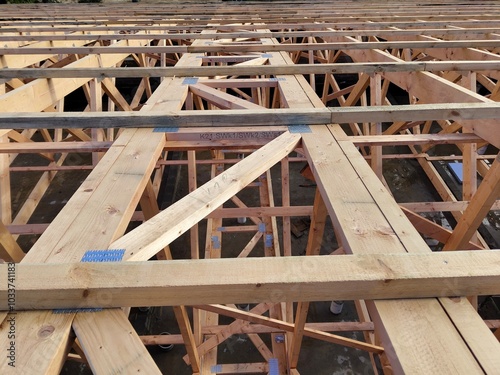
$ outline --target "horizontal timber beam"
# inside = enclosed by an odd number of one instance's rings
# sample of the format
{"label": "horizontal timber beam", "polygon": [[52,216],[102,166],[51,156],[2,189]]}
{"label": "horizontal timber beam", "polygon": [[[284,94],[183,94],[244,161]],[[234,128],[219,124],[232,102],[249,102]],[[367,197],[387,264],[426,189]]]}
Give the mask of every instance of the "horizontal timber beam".
{"label": "horizontal timber beam", "polygon": [[56,153],[61,152],[76,152],[81,153],[86,152],[107,151],[111,146],[113,142],[86,141],[88,142],[25,142],[17,143],[13,142],[0,144],[0,153],[29,153],[52,152]]}
{"label": "horizontal timber beam", "polygon": [[[194,127],[235,126],[304,125],[321,125],[333,123],[376,122],[386,122],[420,120],[449,120],[496,119],[500,110],[500,102],[487,102],[485,103],[448,103],[413,105],[358,107],[344,107],[288,109],[237,110],[185,111],[116,112],[85,112],[81,113],[71,112],[44,112],[40,113],[28,112],[12,112],[0,113],[0,129],[67,128],[106,128],[119,127],[124,128],[131,127],[136,128],[147,127]],[[490,136],[496,140],[499,134]]]}
{"label": "horizontal timber beam", "polygon": [[[350,30],[348,35],[358,35],[357,31],[362,31],[372,35],[370,32],[375,32],[384,28],[394,27],[403,28],[415,28],[415,20],[405,21],[398,16],[398,20],[375,21],[371,16],[369,21],[353,20],[350,16],[348,21],[340,21],[331,22],[326,20],[320,24],[315,20],[307,20],[302,18],[299,24],[291,22],[283,23],[283,20],[275,23],[271,20],[267,20],[266,27],[270,29],[294,29],[300,26],[300,30],[312,30],[317,31],[319,26],[323,28],[333,28],[340,31]],[[89,30],[93,32],[113,30],[120,32],[125,28],[130,32],[146,30],[159,30],[182,31],[211,29],[211,26],[201,20],[198,24],[191,21],[186,22],[176,19],[173,26],[170,20],[155,20],[155,25],[151,25],[151,19],[141,20],[134,19],[133,24],[128,23],[126,26],[109,22],[105,25],[96,25],[94,20],[86,24],[80,19],[77,25],[67,25],[58,27],[57,31]],[[499,20],[468,19],[451,21],[449,20],[426,20],[417,24],[423,28],[406,30],[411,33],[419,33],[425,27],[429,27],[423,33],[427,32],[434,36],[436,30],[441,31],[451,25],[474,30],[476,26],[481,32],[489,29],[491,33],[499,29],[500,25]],[[39,23],[35,26],[31,20],[26,25],[17,24],[13,27],[8,25],[2,29],[6,32],[31,32],[54,31],[53,20],[49,24]],[[230,32],[246,30],[255,30],[256,25],[250,21],[249,24],[236,23],[220,24],[215,27],[219,31]],[[259,17],[257,26],[262,26],[263,19]],[[460,31],[470,31],[461,29]]]}
{"label": "horizontal timber beam", "polygon": [[401,42],[397,41],[383,42],[347,42],[325,43],[307,43],[263,45],[257,42],[253,44],[235,44],[211,43],[206,45],[186,46],[152,46],[128,47],[122,46],[118,47],[46,47],[0,48],[0,55],[52,54],[77,54],[81,55],[94,54],[107,54],[124,53],[128,54],[137,53],[211,53],[234,52],[253,52],[270,51],[281,52],[300,51],[333,50],[353,50],[378,49],[383,50],[390,49],[419,48],[496,48],[500,47],[500,40],[463,40],[455,41],[445,40],[433,41],[405,41]]}
{"label": "horizontal timber beam", "polygon": [[[153,77],[189,77],[196,76],[200,77],[222,75],[267,75],[316,74],[353,74],[363,72],[369,74],[386,72],[437,71],[480,71],[485,72],[498,69],[498,62],[492,61],[427,61],[429,62],[358,63],[312,64],[280,65],[245,66],[211,66],[189,67],[153,67],[149,68],[139,67],[113,68],[75,68],[53,69],[25,68],[16,69],[8,68],[0,70],[0,79],[29,78],[104,78]],[[261,57],[255,54],[255,58]]]}
{"label": "horizontal timber beam", "polygon": [[[379,29],[371,29],[369,30],[337,30],[321,31],[315,30],[307,31],[303,30],[295,31],[235,31],[223,33],[168,33],[152,30],[147,34],[152,39],[168,39],[172,40],[199,39],[226,39],[247,37],[258,38],[271,38],[314,37],[351,36],[394,36],[395,30]],[[141,35],[131,34],[99,34],[92,33],[80,35],[69,34],[29,35],[25,34],[17,35],[0,35],[0,41],[43,41],[66,40],[85,40],[89,38],[101,40],[141,39]],[[492,28],[474,28],[469,30],[453,29],[423,29],[397,30],[396,35],[414,36],[421,35],[430,35],[434,36],[455,35],[461,36],[465,34],[470,35],[479,35],[483,36],[494,31]]]}
{"label": "horizontal timber beam", "polygon": [[386,135],[352,136],[348,138],[357,146],[389,146],[406,145],[410,144],[414,145],[431,144],[448,144],[484,142],[482,138],[472,133],[435,133],[431,134]]}
{"label": "horizontal timber beam", "polygon": [[[222,303],[246,303],[273,302],[282,301],[311,301],[440,297],[462,295],[492,295],[500,293],[500,251],[479,250],[442,253],[345,255],[332,257],[326,256],[187,260],[110,263],[32,264],[19,264],[15,265],[16,283],[16,298],[15,309],[35,309],[140,306],[159,306]],[[0,288],[0,310],[8,310],[8,286],[4,283]],[[7,264],[0,264],[1,273],[7,275]],[[102,295],[110,296],[103,300]]]}

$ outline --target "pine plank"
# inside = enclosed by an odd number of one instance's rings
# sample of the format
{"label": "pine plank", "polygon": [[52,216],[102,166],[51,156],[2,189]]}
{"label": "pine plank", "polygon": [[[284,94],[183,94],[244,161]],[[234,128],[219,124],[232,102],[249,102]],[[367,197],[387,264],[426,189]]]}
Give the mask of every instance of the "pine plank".
{"label": "pine plank", "polygon": [[[361,299],[410,298],[459,295],[463,294],[494,295],[500,292],[498,263],[500,259],[500,252],[485,250],[437,253],[383,253],[336,256],[307,256],[307,267],[301,257],[244,258],[138,262],[124,262],[109,264],[77,263],[57,264],[18,264],[17,268],[17,309],[137,306],[143,306],[149,302],[155,305],[178,305],[210,303],[244,303],[271,302],[274,292],[280,291],[283,301],[321,301],[335,299]],[[4,302],[0,306],[0,310],[7,309],[7,285],[0,287],[0,296]],[[297,279],[296,273],[289,270],[301,270],[301,278]],[[101,297],[113,293],[113,298],[109,300]],[[8,264],[2,264],[0,270],[6,271]],[[238,277],[241,269],[249,271]],[[332,269],[337,271],[330,275]]]}
{"label": "pine plank", "polygon": [[16,329],[15,348],[15,358],[14,362],[15,368],[9,365],[10,359],[5,355],[0,356],[0,366],[2,374],[36,374],[43,373],[56,374],[60,372],[65,356],[68,351],[72,341],[70,338],[71,323],[73,319],[73,314],[54,314],[50,311],[33,311],[29,312],[23,312],[11,313],[0,327],[0,340],[2,347],[9,349],[11,340],[8,339],[9,324],[8,319],[14,319]]}
{"label": "pine plank", "polygon": [[139,373],[154,374],[161,374],[161,372],[152,360],[148,352],[128,320],[124,316],[123,311],[119,309],[110,309],[101,312],[81,313],[76,314],[73,324],[73,328],[89,361],[90,368],[94,374],[135,374]]}

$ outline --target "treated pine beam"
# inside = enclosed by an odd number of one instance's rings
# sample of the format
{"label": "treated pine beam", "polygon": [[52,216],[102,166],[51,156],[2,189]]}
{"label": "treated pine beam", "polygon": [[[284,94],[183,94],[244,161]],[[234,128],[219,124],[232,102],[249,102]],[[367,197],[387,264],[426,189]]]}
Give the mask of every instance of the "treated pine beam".
{"label": "treated pine beam", "polygon": [[288,206],[286,207],[256,207],[234,208],[224,208],[218,209],[210,213],[207,217],[220,218],[254,217],[275,216],[279,217],[308,216],[312,214],[313,210],[312,206]]}
{"label": "treated pine beam", "polygon": [[[155,39],[168,39],[172,40],[187,39],[211,39],[251,37],[254,38],[281,38],[314,37],[318,38],[332,36],[395,36],[394,30],[380,29],[372,29],[368,30],[358,29],[353,30],[321,30],[259,31],[252,30],[247,31],[239,31],[235,30],[221,34],[208,32],[204,34],[188,32],[184,33],[161,33],[151,30],[148,35]],[[453,36],[459,39],[465,36],[472,36],[470,35],[485,37],[495,29],[485,27],[483,28],[461,29],[419,28],[405,30],[401,29],[397,30],[397,35],[419,36],[419,35],[446,36]],[[67,40],[85,40],[94,34],[87,34],[81,35],[76,33],[68,34],[41,34],[32,33],[28,34],[20,34],[4,35],[0,36],[0,41],[44,41]],[[107,34],[97,33],[94,37],[99,40],[134,39],[140,39],[140,35],[130,34],[111,33]],[[246,26],[242,25],[242,30]]]}
{"label": "treated pine beam", "polygon": [[[441,211],[443,212],[464,211],[470,203],[469,201],[450,201],[448,202],[416,202],[400,203],[400,206],[414,212],[437,212]],[[492,205],[491,210],[500,210],[500,200],[496,200]]]}
{"label": "treated pine beam", "polygon": [[367,135],[347,137],[357,146],[395,146],[412,144],[413,145],[424,145],[445,144],[474,143],[485,142],[482,138],[474,134],[466,133],[456,133],[446,134],[437,133],[433,134],[422,134],[400,135]]}
{"label": "treated pine beam", "polygon": [[[164,53],[200,53],[261,52],[265,49],[260,43],[238,44],[225,44],[213,43],[209,45],[157,46],[141,46],[135,47],[125,46],[103,47],[99,46],[85,47],[26,47],[20,48],[0,47],[0,55],[22,55],[26,54],[33,55],[42,54],[46,55],[69,54],[87,55],[94,54],[107,55],[105,54],[124,53],[128,54],[137,53],[151,53],[155,54]],[[495,48],[500,47],[500,40],[460,40],[456,41],[442,40],[432,41],[415,41],[357,42],[294,43],[266,45],[265,51],[277,51],[281,52],[306,51],[344,50],[348,51],[357,50],[370,50],[377,49],[382,50],[412,48],[416,49],[431,48]],[[135,40],[128,40],[132,44]]]}
{"label": "treated pine beam", "polygon": [[69,153],[73,152],[82,153],[86,152],[107,151],[113,143],[111,142],[84,141],[82,142],[33,142],[11,143],[0,143],[0,153]]}
{"label": "treated pine beam", "polygon": [[[9,169],[11,162],[11,155],[3,153],[0,156],[0,221],[4,224],[10,224],[12,220],[11,181],[11,177]],[[0,149],[4,146],[10,144],[8,137],[5,133],[3,135],[0,130]],[[0,85],[0,92],[3,86]]]}
{"label": "treated pine beam", "polygon": [[480,225],[482,221],[494,203],[500,195],[500,152],[496,158],[487,174],[479,186],[470,203],[462,216],[459,220],[450,237],[444,245],[443,250],[455,250],[467,244]]}
{"label": "treated pine beam", "polygon": [[[268,217],[262,217],[262,221],[265,225],[263,233],[264,239],[264,256],[268,258],[271,257],[281,257],[282,255],[278,238],[278,234],[276,217]],[[274,207],[274,196],[273,192],[271,171],[269,169],[265,174],[261,174],[258,179],[260,184],[259,189],[260,205],[264,207]],[[279,375],[286,375],[287,359],[286,351],[287,347],[277,339],[277,334],[273,333],[271,336],[271,341],[273,356],[278,360]],[[282,302],[271,307],[269,311],[269,317],[277,319],[286,320],[286,305]]]}
{"label": "treated pine beam", "polygon": [[[322,331],[329,332],[365,331],[373,331],[373,322],[323,322],[321,323],[306,323],[306,327]],[[265,326],[260,324],[251,324],[248,326],[242,326],[240,329],[235,331],[236,334],[242,334],[246,332],[250,332],[260,334],[262,333],[279,332],[283,333],[283,330],[278,330],[272,327]],[[228,326],[226,325],[221,325],[219,326],[207,326],[203,328],[203,333],[216,333]],[[494,328],[500,325],[500,321],[497,320],[493,321],[486,321],[489,327]]]}
{"label": "treated pine beam", "polygon": [[110,355],[103,355],[103,351],[112,351],[117,353],[117,355],[122,362],[119,368],[119,373],[132,375],[142,372],[149,374],[162,374],[151,359],[149,362],[144,359],[149,357],[148,353],[142,342],[137,334],[131,334],[135,331],[128,319],[123,319],[124,315],[122,309],[106,309],[108,310],[85,313],[80,313],[76,315],[72,325],[75,332],[82,347],[91,369],[94,374],[109,373],[109,369],[116,368],[115,359]]}
{"label": "treated pine beam", "polygon": [[[231,110],[193,111],[178,111],[126,112],[42,113],[22,112],[0,113],[0,129],[17,128],[90,128],[104,128],[115,127],[118,123],[122,128],[161,127],[194,127],[235,126],[248,126],[315,125],[335,123],[367,122],[371,121],[382,122],[449,119],[459,121],[490,119],[495,119],[500,109],[500,103],[494,102],[486,103],[457,103],[390,106],[313,108],[255,109],[251,111]],[[496,133],[477,135],[494,144],[500,142],[500,135]],[[488,131],[489,127],[485,124],[475,127],[482,133]]]}
{"label": "treated pine beam", "polygon": [[0,79],[33,78],[119,78],[146,77],[189,77],[194,76],[199,77],[216,76],[275,75],[280,74],[284,75],[299,74],[354,74],[359,73],[374,74],[388,72],[409,72],[426,71],[430,72],[451,71],[477,71],[489,75],[496,71],[499,62],[474,60],[476,61],[455,61],[399,62],[367,62],[326,64],[274,65],[251,66],[245,65],[189,67],[152,67],[148,68],[140,67],[114,68],[110,67],[96,68],[91,67],[83,68],[68,66],[63,69],[13,68],[5,68],[0,71]]}
{"label": "treated pine beam", "polygon": [[9,114],[0,112],[0,129],[7,128],[50,128],[95,127],[103,128],[114,127],[119,123],[121,128],[159,127],[164,126],[169,127],[230,126],[253,126],[260,125],[264,126],[275,125],[304,124],[323,124],[331,122],[331,115],[329,110],[304,110],[272,109],[261,108],[250,111],[234,110],[186,111],[153,111],[144,113],[140,112],[110,112],[94,113],[90,112],[78,113],[26,113],[18,112]]}
{"label": "treated pine beam", "polygon": [[[413,18],[410,22],[407,17],[388,20],[375,19],[370,17],[370,21],[366,21],[366,12],[363,18],[359,18],[359,14],[355,13],[358,17],[354,21],[350,15],[347,21],[344,17],[320,24],[327,30],[341,36],[348,35],[369,36],[380,33],[395,33],[392,28],[395,24],[400,28],[410,28],[406,30],[397,30],[398,33],[413,35],[427,34],[432,35],[446,35],[453,32],[466,35],[462,28],[467,28],[466,32],[475,35],[482,35],[497,31],[500,22],[480,16],[481,20],[475,19],[464,19],[442,20],[420,19],[417,29]],[[218,31],[224,31],[224,33],[215,33],[212,27],[205,21],[198,22],[185,20],[180,24],[172,24],[172,20],[156,20],[157,24],[151,25],[149,20],[143,20],[135,19],[134,22],[120,23],[107,21],[106,25],[84,24],[76,24],[73,17],[72,24],[58,25],[57,31],[64,32],[79,30],[94,33],[111,30],[118,34],[126,26],[127,30],[135,32],[142,30],[146,30],[158,33],[163,33],[166,27],[169,32],[177,32],[177,36],[183,36],[177,31],[196,33],[208,26],[209,31],[206,35],[216,35],[216,38],[226,38],[226,32],[237,33],[244,33],[235,37],[248,37],[248,31],[255,32],[256,25],[247,18],[249,24],[224,24],[217,27]],[[17,36],[19,32],[30,32],[30,35],[34,35],[54,32],[53,23],[41,22],[34,23],[31,19],[30,22],[17,23],[14,28],[12,24],[7,23],[4,30]],[[317,21],[305,21],[302,17],[298,23],[278,21],[274,19],[267,20],[266,26],[272,29],[281,30],[286,33],[286,30],[295,30],[300,27],[300,31],[313,32],[313,34],[319,30]],[[484,6],[478,13],[484,14]],[[406,14],[409,8],[406,7],[404,11]],[[126,34],[133,38],[133,34]],[[16,16],[20,15],[16,11]],[[450,28],[450,24],[455,27]]]}

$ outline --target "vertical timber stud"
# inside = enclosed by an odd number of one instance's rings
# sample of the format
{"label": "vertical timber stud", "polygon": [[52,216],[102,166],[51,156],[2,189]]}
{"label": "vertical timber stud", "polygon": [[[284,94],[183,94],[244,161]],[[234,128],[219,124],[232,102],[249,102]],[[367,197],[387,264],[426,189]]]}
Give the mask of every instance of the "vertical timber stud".
{"label": "vertical timber stud", "polygon": [[[211,218],[207,220],[205,256],[205,259],[216,259],[221,257],[222,236],[222,232],[218,231],[218,228],[222,227],[222,219],[218,218]],[[217,364],[217,345],[215,347],[203,355],[201,359],[201,366],[200,370],[202,374],[209,373],[212,367]],[[219,317],[217,313],[205,311],[200,313],[200,331],[205,326],[217,325],[219,321]],[[224,163],[217,164],[213,163],[211,169],[211,177],[212,179],[221,174],[224,170]],[[224,153],[220,150],[216,150],[212,152],[213,159],[220,159],[224,158]],[[212,335],[206,335],[204,340],[206,340],[214,336]]]}
{"label": "vertical timber stud", "polygon": [[[289,207],[291,202],[290,201],[290,190],[289,167],[289,158],[288,156],[281,161],[281,172],[282,194],[282,207]],[[283,216],[282,219],[283,245],[283,256],[292,256],[291,233],[291,216]],[[285,321],[289,322],[293,322],[293,303],[286,303],[286,316],[284,316]]]}
{"label": "vertical timber stud", "polygon": [[[103,108],[102,103],[102,97],[103,93],[100,80],[98,79],[93,79],[89,81],[90,109],[91,112],[102,112]],[[103,129],[93,128],[91,130],[92,141],[104,141],[104,133]],[[92,163],[95,167],[103,155],[103,152],[92,152]]]}
{"label": "vertical timber stud", "polygon": [[[275,229],[275,219],[268,216],[266,216],[261,219],[265,226],[264,237],[264,255],[267,257],[276,257],[281,255],[277,238],[277,232]],[[278,363],[279,370],[277,375],[286,375],[288,366],[286,359],[286,335],[279,333],[271,333],[272,347],[272,351]],[[259,177],[260,186],[259,187],[261,207],[270,207],[274,206],[274,199],[273,195],[270,170]],[[284,314],[283,304],[278,303],[270,308],[269,312],[269,316],[276,319],[283,320]],[[279,300],[280,295],[277,296]]]}
{"label": "vertical timber stud", "polygon": [[[319,255],[320,251],[327,217],[327,210],[322,197],[318,189],[316,189],[313,211],[306,251],[306,256]],[[299,302],[297,308],[293,336],[289,356],[291,369],[296,369],[298,363],[305,325],[310,304],[309,302]]]}
{"label": "vertical timber stud", "polygon": [[[0,153],[0,220],[6,225],[10,224],[12,220],[11,201],[10,172],[9,168],[10,166],[10,157],[8,153]],[[0,144],[9,142],[8,135],[0,135]]]}
{"label": "vertical timber stud", "polygon": [[[0,220],[6,225],[10,224],[12,220],[11,205],[10,175],[9,166],[10,168],[10,157],[8,153],[1,153],[0,156]],[[7,137],[8,130],[0,130],[0,144],[9,142],[8,135]],[[0,95],[5,94],[6,90],[6,83],[0,83]]]}
{"label": "vertical timber stud", "polygon": [[[382,106],[381,74],[375,74],[370,76],[370,102],[371,106]],[[383,182],[382,167],[382,146],[371,146],[371,166],[378,178]],[[382,126],[381,122],[371,123],[371,129],[370,133],[373,135],[382,135]]]}
{"label": "vertical timber stud", "polygon": [[[462,189],[463,187],[462,195],[463,201],[470,201],[477,190],[477,143],[466,143],[463,148],[463,182]],[[462,77],[462,85],[466,88],[472,91],[476,91],[476,72],[469,72],[466,74],[464,73]],[[462,129],[463,133],[473,133],[470,129],[463,127]],[[471,239],[472,242],[477,242],[477,236],[474,235]]]}
{"label": "vertical timber stud", "polygon": [[[188,188],[190,193],[196,190],[197,186],[196,163],[196,151],[192,150],[187,150],[188,170]],[[190,239],[191,255],[191,259],[199,259],[199,235],[198,224],[195,224],[190,230]]]}
{"label": "vertical timber stud", "polygon": [[[463,148],[463,170],[462,199],[464,201],[470,201],[477,190],[477,143],[466,143]],[[462,76],[462,85],[466,88],[476,92],[476,72],[464,72]],[[477,311],[478,305],[477,296],[469,296],[467,297],[472,305]],[[477,232],[472,235],[470,242],[477,242],[478,239]],[[474,133],[469,129],[463,126],[462,131],[464,133]]]}

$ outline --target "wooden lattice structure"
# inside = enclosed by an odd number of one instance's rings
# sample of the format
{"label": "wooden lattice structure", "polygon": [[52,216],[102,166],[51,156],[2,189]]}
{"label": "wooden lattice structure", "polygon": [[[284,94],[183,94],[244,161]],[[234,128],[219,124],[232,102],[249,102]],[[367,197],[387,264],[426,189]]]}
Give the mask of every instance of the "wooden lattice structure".
{"label": "wooden lattice structure", "polygon": [[[58,374],[67,358],[87,362],[95,374],[161,373],[144,346],[154,339],[137,335],[127,318],[129,306],[173,306],[181,334],[156,338],[155,342],[183,344],[193,373],[253,373],[298,374],[302,338],[306,336],[366,351],[386,374],[498,374],[500,370],[499,320],[484,321],[477,313],[476,295],[499,294],[500,259],[476,230],[490,212],[499,208],[500,182],[500,3],[496,1],[398,1],[232,2],[190,0],[163,4],[73,4],[1,5],[0,22],[0,259],[15,263],[15,310],[7,314],[10,267],[1,264],[0,374]],[[397,202],[383,176],[384,161],[414,159],[427,176],[441,200],[425,202]],[[51,223],[33,223],[30,219],[58,174],[70,170],[92,170]],[[310,301],[356,300],[357,322],[306,324]],[[217,364],[217,346],[232,334],[246,332],[262,355],[262,362]],[[186,165],[189,193],[162,211],[156,202],[166,167],[178,163]],[[308,163],[302,173],[318,185],[314,203],[298,205],[290,192],[290,162]],[[459,160],[463,167],[462,196],[454,195],[432,162]],[[310,215],[311,221],[305,256],[294,256],[290,219]],[[16,193],[11,184],[12,173],[38,173],[37,182],[15,210]],[[123,262],[106,264],[80,263],[88,250],[124,249]],[[222,237],[225,233],[252,232],[251,240],[230,259]],[[169,246],[184,233],[189,233],[191,260],[173,261]],[[340,247],[330,250],[332,256],[319,255],[328,215]],[[452,230],[419,215],[423,212],[450,212],[458,224]],[[70,94],[83,91],[85,103],[83,111],[67,110]],[[30,249],[23,251],[16,241],[23,234],[42,234]],[[255,207],[235,195],[249,186],[259,192]],[[443,244],[442,250],[476,250],[480,251],[432,253],[423,236]],[[274,199],[271,168],[278,164],[281,200]],[[17,166],[14,160],[23,153],[47,162]],[[339,331],[363,331],[364,342],[334,334]],[[245,225],[223,227],[223,219],[249,218]],[[453,144],[453,155],[433,153],[436,145]],[[205,248],[200,246],[198,223],[206,219]],[[211,167],[205,184],[199,182],[202,165]],[[6,353],[15,341],[15,369]],[[219,314],[235,319],[230,325],[219,325]],[[235,303],[253,303],[250,312],[236,308]],[[168,159],[171,152],[184,152],[185,160]],[[385,153],[386,148],[401,146],[408,152]],[[248,257],[258,243],[263,249],[259,256]],[[15,340],[9,339],[10,322],[15,320]],[[45,309],[74,308],[62,315]],[[123,93],[123,82],[133,86],[131,95]],[[273,337],[269,346],[259,337],[264,333]],[[127,232],[130,221],[145,222]],[[86,312],[83,308],[105,308]]]}

